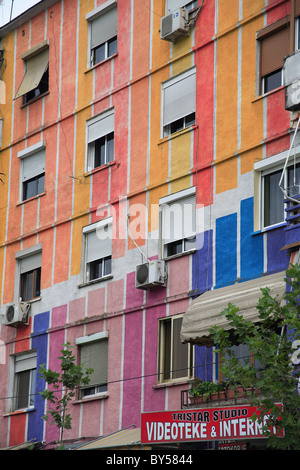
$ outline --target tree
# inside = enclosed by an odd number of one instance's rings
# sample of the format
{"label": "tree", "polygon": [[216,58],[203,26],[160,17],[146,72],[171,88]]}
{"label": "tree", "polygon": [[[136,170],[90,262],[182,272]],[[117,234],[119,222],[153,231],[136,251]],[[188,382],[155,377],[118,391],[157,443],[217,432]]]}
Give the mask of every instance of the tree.
{"label": "tree", "polygon": [[67,409],[74,396],[77,388],[88,384],[90,380],[90,375],[94,369],[86,368],[82,365],[75,365],[75,357],[71,352],[72,347],[68,341],[67,343],[62,345],[61,356],[57,357],[61,362],[61,372],[56,372],[45,368],[45,364],[42,364],[39,369],[40,375],[50,387],[45,389],[41,393],[42,397],[54,406],[47,410],[43,418],[47,422],[49,415],[52,417],[51,425],[55,423],[60,430],[60,442],[62,447],[64,429],[71,429],[71,416]]}
{"label": "tree", "polygon": [[[260,390],[261,394],[249,394],[249,400],[252,405],[258,407],[259,413],[252,418],[262,423],[268,416],[268,425],[263,426],[264,433],[268,438],[268,446],[277,449],[283,449],[300,450],[300,407],[299,384],[300,370],[296,370],[291,358],[300,358],[300,265],[293,265],[286,272],[286,290],[284,306],[278,297],[272,297],[269,288],[261,289],[262,295],[258,302],[257,306],[259,321],[255,323],[245,320],[237,307],[229,303],[227,307],[223,312],[232,328],[229,332],[214,326],[210,331],[222,359],[221,370],[229,383],[241,385],[245,389],[253,388],[256,390]],[[259,370],[248,361],[241,361],[235,355],[232,348],[233,344],[244,344],[248,346],[249,352],[261,365]],[[284,437],[279,437],[279,432],[283,428],[285,432]],[[281,403],[283,407],[278,407],[275,403]],[[269,426],[273,426],[273,433]]]}

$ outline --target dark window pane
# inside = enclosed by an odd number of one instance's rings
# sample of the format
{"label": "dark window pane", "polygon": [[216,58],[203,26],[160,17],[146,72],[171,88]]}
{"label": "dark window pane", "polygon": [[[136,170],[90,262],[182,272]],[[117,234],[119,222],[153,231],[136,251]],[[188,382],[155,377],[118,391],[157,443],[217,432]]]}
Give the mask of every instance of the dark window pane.
{"label": "dark window pane", "polygon": [[101,137],[101,138],[96,140],[95,143],[95,165],[94,167],[96,168],[104,164],[105,162],[105,137]]}
{"label": "dark window pane", "polygon": [[103,275],[105,276],[111,274],[111,257],[108,257],[104,259],[104,270]]}
{"label": "dark window pane", "polygon": [[185,117],[185,127],[187,127],[191,125],[195,124],[195,113],[191,113],[191,114]]}
{"label": "dark window pane", "polygon": [[23,301],[25,301],[30,300],[39,296],[40,294],[40,286],[41,272],[41,268],[37,268],[37,269],[24,273],[21,276],[21,297]]}
{"label": "dark window pane", "polygon": [[196,237],[192,237],[194,238],[185,239],[184,244],[185,251],[191,250],[195,248],[196,244]]}
{"label": "dark window pane", "polygon": [[163,322],[163,375],[159,378],[163,380],[169,380],[170,378],[171,360],[171,320],[168,320]]}
{"label": "dark window pane", "polygon": [[93,65],[95,65],[105,60],[105,51],[106,47],[105,43],[93,49]]}
{"label": "dark window pane", "polygon": [[173,320],[173,350],[172,373],[172,378],[174,379],[182,377],[187,377],[189,372],[188,365],[188,351],[189,353],[188,347],[189,347],[188,343],[183,344],[180,339],[180,333],[182,321],[182,318],[178,318]]}
{"label": "dark window pane", "polygon": [[182,118],[171,123],[171,134],[176,132],[182,129],[183,129],[184,125],[184,119]]}
{"label": "dark window pane", "polygon": [[167,247],[167,256],[170,256],[182,253],[183,249],[183,244],[182,240],[180,240],[168,244]]}
{"label": "dark window pane", "polygon": [[30,386],[30,370],[25,370],[27,371],[23,371],[16,374],[17,383],[16,398],[16,409],[27,408],[28,406],[29,384]]}
{"label": "dark window pane", "polygon": [[108,57],[112,56],[112,55],[117,53],[117,36],[108,41]]}
{"label": "dark window pane", "polygon": [[284,196],[282,192],[279,187],[279,183],[282,172],[281,170],[265,176],[264,179],[264,226],[267,226],[282,222],[284,218]]}
{"label": "dark window pane", "polygon": [[92,280],[97,279],[102,277],[102,258],[101,260],[97,260],[90,263],[90,280]]}
{"label": "dark window pane", "polygon": [[281,69],[279,70],[274,72],[264,77],[264,93],[266,93],[281,86],[282,84],[282,74]]}
{"label": "dark window pane", "polygon": [[34,179],[28,180],[24,182],[23,186],[23,190],[24,194],[23,199],[24,200],[28,199],[37,195],[37,182],[35,178]]}
{"label": "dark window pane", "polygon": [[40,286],[41,272],[41,268],[37,268],[39,269],[34,270],[34,281],[33,298],[40,296]]}
{"label": "dark window pane", "polygon": [[48,67],[46,71],[45,71],[39,84],[36,88],[23,95],[23,104],[27,104],[28,102],[41,95],[47,92],[49,88],[49,69]]}
{"label": "dark window pane", "polygon": [[114,157],[114,134],[113,132],[107,135],[107,154],[106,163],[113,161]]}
{"label": "dark window pane", "polygon": [[44,175],[40,175],[37,179],[37,194],[40,194],[44,192],[44,187],[45,175],[43,174]]}

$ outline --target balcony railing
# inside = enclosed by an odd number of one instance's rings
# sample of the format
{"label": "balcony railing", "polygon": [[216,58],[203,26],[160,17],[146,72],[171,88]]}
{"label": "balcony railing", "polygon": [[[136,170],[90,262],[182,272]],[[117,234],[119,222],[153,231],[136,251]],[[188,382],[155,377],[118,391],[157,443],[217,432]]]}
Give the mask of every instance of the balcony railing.
{"label": "balcony railing", "polygon": [[299,202],[293,201],[287,199],[285,200],[286,206],[286,221],[287,225],[286,228],[287,230],[295,228],[300,226],[300,200],[300,195],[299,194],[295,196],[293,196],[293,199],[298,200]]}
{"label": "balcony railing", "polygon": [[208,396],[201,395],[196,398],[190,395],[190,389],[181,391],[181,409],[188,408],[199,408],[197,407],[206,408],[220,405],[223,406],[228,406],[237,404],[246,403],[252,395],[258,396],[261,395],[261,390],[253,387],[247,388],[240,387],[235,389],[227,389],[223,391],[219,391]]}

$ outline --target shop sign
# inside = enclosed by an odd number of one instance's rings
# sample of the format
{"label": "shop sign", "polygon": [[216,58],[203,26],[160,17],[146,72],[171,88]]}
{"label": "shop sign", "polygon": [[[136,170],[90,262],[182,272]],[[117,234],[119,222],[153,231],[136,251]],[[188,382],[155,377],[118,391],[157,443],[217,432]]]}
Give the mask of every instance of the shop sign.
{"label": "shop sign", "polygon": [[142,413],[141,418],[141,441],[143,444],[150,443],[161,443],[199,441],[249,439],[255,439],[264,437],[262,429],[263,424],[267,423],[267,416],[264,423],[260,424],[257,420],[250,419],[255,413],[259,416],[258,408],[247,405],[243,406],[238,406],[219,408],[197,409],[174,411],[169,411]]}

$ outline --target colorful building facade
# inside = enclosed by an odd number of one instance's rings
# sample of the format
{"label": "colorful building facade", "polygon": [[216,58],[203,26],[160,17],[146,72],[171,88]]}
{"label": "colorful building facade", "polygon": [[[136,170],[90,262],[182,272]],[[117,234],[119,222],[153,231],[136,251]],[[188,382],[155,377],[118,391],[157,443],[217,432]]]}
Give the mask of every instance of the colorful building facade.
{"label": "colorful building facade", "polygon": [[[281,273],[288,267],[291,251],[297,249],[300,237],[297,221],[290,225],[286,220],[284,199],[273,193],[290,148],[296,112],[285,109],[285,88],[282,77],[285,56],[298,49],[300,3],[278,0],[224,0],[186,1],[174,0],[44,0],[0,29],[1,47],[1,79],[5,86],[5,102],[1,102],[2,142],[0,153],[0,284],[1,302],[0,447],[8,447],[32,440],[48,444],[60,438],[57,428],[44,421],[45,403],[39,393],[45,385],[37,370],[41,364],[57,371],[61,346],[70,341],[78,361],[95,366],[90,388],[80,390],[71,406],[72,428],[63,435],[68,441],[98,438],[131,426],[140,427],[141,413],[181,409],[181,391],[187,389],[190,379],[197,375],[210,380],[218,380],[211,347],[180,341],[182,319],[193,301],[204,293]],[[179,21],[173,14],[184,14],[177,39],[170,41],[170,25],[160,20]],[[282,47],[276,60],[268,52],[268,44],[276,36]],[[144,267],[154,266],[153,280],[144,277]],[[296,162],[285,178],[300,172]],[[181,227],[183,206],[189,215]],[[175,206],[180,211],[170,216]]]}

